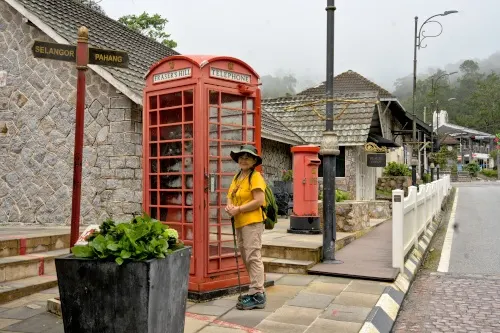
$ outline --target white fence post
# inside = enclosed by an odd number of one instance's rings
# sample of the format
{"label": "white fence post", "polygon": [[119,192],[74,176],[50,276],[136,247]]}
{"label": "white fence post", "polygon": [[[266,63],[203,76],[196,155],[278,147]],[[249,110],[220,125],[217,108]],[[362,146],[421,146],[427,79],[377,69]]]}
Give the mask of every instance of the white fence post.
{"label": "white fence post", "polygon": [[[413,240],[415,239],[415,238],[418,234],[418,212],[417,197],[418,191],[416,186],[410,186],[409,188],[408,195],[410,198],[410,202],[412,206],[413,214],[412,213],[413,218],[411,222],[410,230],[412,230]],[[418,241],[414,244],[418,245]]]}
{"label": "white fence post", "polygon": [[404,190],[392,190],[392,262],[394,268],[399,268],[401,273],[404,273],[404,259],[405,255],[404,246]]}

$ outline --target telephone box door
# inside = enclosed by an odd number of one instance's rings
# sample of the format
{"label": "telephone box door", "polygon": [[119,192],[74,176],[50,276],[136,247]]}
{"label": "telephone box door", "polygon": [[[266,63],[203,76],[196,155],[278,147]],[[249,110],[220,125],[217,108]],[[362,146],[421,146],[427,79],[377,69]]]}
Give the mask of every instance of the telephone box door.
{"label": "telephone box door", "polygon": [[[234,257],[234,247],[231,222],[230,217],[224,210],[227,200],[227,193],[233,178],[239,169],[237,164],[230,158],[230,151],[239,149],[241,145],[248,144],[259,146],[255,141],[256,133],[255,118],[255,96],[251,95],[247,96],[242,95],[235,89],[206,85],[206,96],[208,103],[208,176],[208,186],[207,190],[208,198],[208,233],[209,241],[207,275],[237,269]],[[240,259],[240,269],[245,267]]]}

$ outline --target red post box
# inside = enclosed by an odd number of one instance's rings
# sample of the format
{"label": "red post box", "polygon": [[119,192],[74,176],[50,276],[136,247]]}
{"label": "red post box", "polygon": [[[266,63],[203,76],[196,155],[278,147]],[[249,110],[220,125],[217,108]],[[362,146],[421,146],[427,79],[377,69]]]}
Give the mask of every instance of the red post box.
{"label": "red post box", "polygon": [[[246,144],[254,145],[260,150],[261,137],[260,132],[261,125],[260,92],[258,87],[259,75],[243,61],[229,57],[199,56],[178,56],[166,57],[152,66],[146,77],[146,87],[144,91],[143,136],[143,196],[143,207],[151,216],[177,230],[180,238],[185,244],[193,247],[190,270],[189,293],[191,299],[200,300],[221,296],[224,291],[238,284],[230,216],[224,211],[228,189],[239,166],[230,158],[230,152]],[[249,277],[240,258],[241,283],[249,283]]]}
{"label": "red post box", "polygon": [[303,233],[316,234],[321,233],[320,226],[320,219],[318,213],[318,169],[321,162],[318,156],[320,149],[318,146],[308,145],[296,146],[291,148],[293,155],[293,212],[290,218],[290,228],[287,232],[294,233]]}

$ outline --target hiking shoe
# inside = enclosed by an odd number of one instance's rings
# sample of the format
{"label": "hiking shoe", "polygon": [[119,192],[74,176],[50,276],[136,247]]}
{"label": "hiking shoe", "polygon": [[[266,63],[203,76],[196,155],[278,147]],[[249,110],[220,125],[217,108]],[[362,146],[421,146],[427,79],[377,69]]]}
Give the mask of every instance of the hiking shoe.
{"label": "hiking shoe", "polygon": [[[238,296],[238,303],[240,303],[243,298],[250,296],[251,295],[245,294],[243,295]],[[266,299],[266,294],[265,292],[263,293],[264,299]]]}
{"label": "hiking shoe", "polygon": [[264,309],[266,304],[266,297],[264,293],[257,293],[253,295],[244,295],[241,299],[236,306],[237,309],[242,310],[260,309]]}

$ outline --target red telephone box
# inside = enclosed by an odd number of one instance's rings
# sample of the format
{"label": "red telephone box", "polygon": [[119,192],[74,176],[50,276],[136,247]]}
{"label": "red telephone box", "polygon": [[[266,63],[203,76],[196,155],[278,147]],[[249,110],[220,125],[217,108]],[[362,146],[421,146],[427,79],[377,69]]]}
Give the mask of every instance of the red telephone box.
{"label": "red telephone box", "polygon": [[320,221],[318,213],[318,169],[321,162],[318,156],[320,150],[319,146],[306,145],[302,146],[297,146],[290,148],[293,155],[293,213],[290,217],[290,228],[287,232],[294,233],[321,233],[320,226]]}
{"label": "red telephone box", "polygon": [[[230,217],[224,210],[228,188],[239,166],[230,158],[230,151],[239,149],[240,145],[251,144],[260,149],[261,135],[260,131],[261,121],[259,75],[243,61],[229,57],[199,56],[178,56],[168,57],[153,65],[146,76],[146,87],[144,91],[143,136],[144,140],[143,157],[144,168],[143,189],[143,207],[151,216],[176,229],[185,244],[193,247],[191,260],[189,290],[192,297],[203,299],[201,295],[214,290],[236,286],[238,283]],[[241,259],[239,259],[242,283],[250,283]]]}

